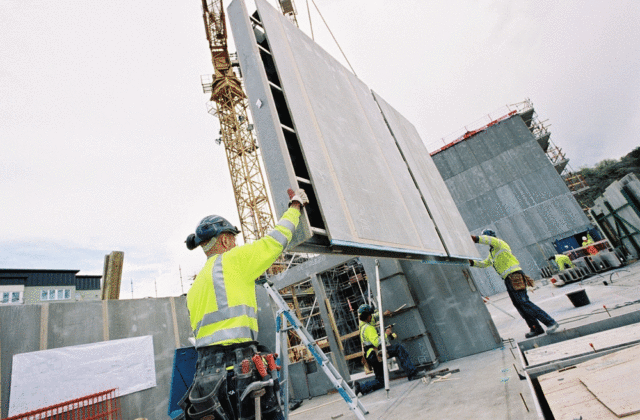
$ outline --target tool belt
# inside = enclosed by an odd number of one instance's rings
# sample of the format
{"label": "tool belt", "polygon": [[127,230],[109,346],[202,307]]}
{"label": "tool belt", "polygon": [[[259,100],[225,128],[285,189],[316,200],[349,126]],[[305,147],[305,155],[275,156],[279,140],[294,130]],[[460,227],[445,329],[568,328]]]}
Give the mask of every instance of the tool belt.
{"label": "tool belt", "polygon": [[510,274],[506,277],[505,281],[510,281],[513,288],[515,291],[525,290],[527,286],[534,287],[534,281],[528,276],[521,271],[517,271]]}
{"label": "tool belt", "polygon": [[[179,403],[184,413],[184,420],[246,420],[255,418],[255,407],[253,398],[245,398],[242,402],[240,397],[247,387],[255,381],[262,381],[267,375],[267,370],[263,361],[268,357],[275,366],[274,355],[270,355],[267,349],[256,342],[250,342],[226,346],[210,346],[198,349],[199,355],[193,382]],[[268,419],[281,411],[275,393],[279,391],[279,385],[276,378],[276,385],[265,390],[265,395],[260,399],[263,418]]]}

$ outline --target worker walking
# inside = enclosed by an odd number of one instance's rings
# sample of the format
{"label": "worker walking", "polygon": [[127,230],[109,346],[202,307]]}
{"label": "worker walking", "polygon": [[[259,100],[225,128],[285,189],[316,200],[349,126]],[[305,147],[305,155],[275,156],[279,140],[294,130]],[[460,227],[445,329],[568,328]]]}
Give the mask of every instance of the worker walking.
{"label": "worker walking", "polygon": [[[354,382],[354,390],[355,394],[361,393],[364,395],[384,387],[384,375],[383,364],[378,357],[378,350],[380,350],[382,344],[376,326],[377,316],[370,305],[364,304],[358,308],[360,337],[363,347],[365,359],[374,372],[375,378],[369,381],[362,383]],[[398,338],[390,326],[385,329],[385,343],[387,346],[387,355],[390,357],[397,357],[402,368],[407,375],[409,381],[415,380],[425,376],[425,372],[419,372],[413,364],[406,349],[399,342],[389,346],[388,340]],[[391,312],[387,311],[383,314],[390,316]]]}
{"label": "worker walking", "polygon": [[[189,251],[201,246],[208,259],[187,294],[187,303],[198,356],[194,381],[180,403],[186,420],[211,419],[236,419],[253,418],[255,411],[253,395],[242,399],[243,392],[267,385],[265,363],[275,369],[275,361],[266,348],[257,342],[258,325],[255,280],[269,268],[282,253],[291,239],[299,221],[302,206],[309,202],[304,190],[300,189],[295,192],[289,190],[290,206],[273,230],[260,240],[237,247],[235,241],[239,230],[222,217],[214,215],[205,217],[186,241]],[[262,417],[266,419],[282,419],[277,389],[271,386],[265,388],[266,393],[261,399]]]}
{"label": "worker walking", "polygon": [[512,253],[510,247],[506,242],[497,238],[493,230],[488,229],[483,231],[481,236],[472,236],[473,242],[491,246],[489,255],[485,260],[478,262],[469,259],[471,266],[482,268],[493,266],[497,273],[504,279],[508,294],[514,306],[530,328],[530,332],[525,334],[525,338],[531,338],[545,333],[539,322],[540,320],[547,328],[547,333],[553,333],[558,327],[557,322],[529,299],[526,289],[527,286],[534,286],[534,281],[523,272],[516,257]]}
{"label": "worker walking", "polygon": [[569,257],[563,254],[557,254],[548,258],[548,261],[554,261],[556,262],[558,266],[560,271],[564,270],[566,268],[564,267],[574,268],[577,266],[571,261]]}

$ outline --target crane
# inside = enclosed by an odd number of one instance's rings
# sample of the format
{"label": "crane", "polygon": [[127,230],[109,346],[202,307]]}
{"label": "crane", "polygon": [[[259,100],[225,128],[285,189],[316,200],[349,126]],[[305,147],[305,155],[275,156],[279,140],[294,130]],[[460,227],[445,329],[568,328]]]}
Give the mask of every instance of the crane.
{"label": "crane", "polygon": [[222,0],[202,0],[203,16],[207,38],[212,58],[214,72],[208,80],[202,80],[203,90],[211,95],[207,111],[219,119],[221,137],[215,142],[224,144],[242,232],[245,243],[250,242],[263,237],[274,224],[274,218],[268,195],[258,152],[258,147],[247,114],[248,100],[239,78],[235,73],[227,45],[227,31]]}

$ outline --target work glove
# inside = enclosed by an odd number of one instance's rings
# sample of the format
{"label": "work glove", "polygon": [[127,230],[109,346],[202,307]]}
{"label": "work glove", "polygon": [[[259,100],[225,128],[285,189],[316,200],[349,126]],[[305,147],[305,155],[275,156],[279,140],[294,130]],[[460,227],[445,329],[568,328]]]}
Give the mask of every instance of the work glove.
{"label": "work glove", "polygon": [[474,241],[472,242],[479,243],[479,239],[478,236],[472,235],[471,238]]}
{"label": "work glove", "polygon": [[295,192],[291,189],[287,190],[290,198],[289,205],[294,202],[298,202],[302,206],[304,206],[309,203],[309,200],[306,193],[303,189],[299,188]]}

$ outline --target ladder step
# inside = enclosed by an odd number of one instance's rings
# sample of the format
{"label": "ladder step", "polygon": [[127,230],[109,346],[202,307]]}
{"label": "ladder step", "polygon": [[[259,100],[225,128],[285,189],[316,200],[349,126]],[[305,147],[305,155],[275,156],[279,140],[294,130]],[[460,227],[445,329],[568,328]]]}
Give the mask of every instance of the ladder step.
{"label": "ladder step", "polygon": [[[276,334],[276,340],[278,348],[280,348],[280,339],[286,343],[286,333],[282,333],[290,329],[295,331],[298,335],[303,344],[305,344],[314,357],[314,358],[334,387],[339,393],[359,420],[365,420],[364,414],[368,413],[368,411],[357,397],[353,391],[339,373],[322,350],[317,344],[315,340],[298,319],[295,314],[289,307],[280,294],[273,289],[268,283],[262,284],[274,302],[279,307],[277,313],[279,330]],[[287,364],[284,365],[282,383],[288,380]],[[280,317],[282,314],[285,318],[284,325],[280,325]],[[283,346],[284,352],[286,353],[286,346]],[[282,357],[288,357],[285,353]],[[289,411],[285,407],[285,413]],[[287,400],[284,404],[288,404]]]}

